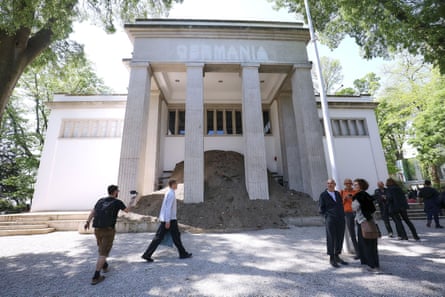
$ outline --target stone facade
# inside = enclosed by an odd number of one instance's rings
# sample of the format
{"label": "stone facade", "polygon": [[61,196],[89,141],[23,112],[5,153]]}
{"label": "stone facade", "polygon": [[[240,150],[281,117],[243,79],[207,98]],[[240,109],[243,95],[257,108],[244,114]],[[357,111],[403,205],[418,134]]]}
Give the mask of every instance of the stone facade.
{"label": "stone facade", "polygon": [[[134,45],[133,57],[126,60],[130,70],[129,92],[121,107],[122,133],[113,138],[120,156],[109,156],[116,176],[105,181],[98,179],[97,184],[82,194],[89,197],[75,208],[88,209],[96,199],[99,188],[105,190],[107,184],[118,183],[121,189],[121,200],[129,200],[129,191],[136,190],[143,196],[158,189],[160,182],[178,162],[184,161],[184,202],[197,203],[204,201],[204,152],[213,149],[236,151],[244,155],[246,186],[250,199],[269,199],[267,170],[281,176],[289,188],[307,193],[316,199],[325,186],[328,173],[319,108],[315,97],[310,73],[311,65],[307,58],[306,45],[309,40],[309,31],[300,23],[179,20],[140,20],[125,27]],[[335,152],[341,161],[339,177],[367,177],[372,183],[387,176],[373,110],[376,105],[368,98],[333,98],[333,113],[337,136],[334,143],[343,146],[343,139],[358,150],[364,149],[368,161],[370,156],[374,162],[372,170],[359,175],[350,175],[349,163],[343,159],[343,151]],[[81,97],[60,96],[52,106],[52,116],[60,117],[60,121],[54,123],[54,133],[49,133],[47,138],[32,210],[62,210],[64,203],[50,203],[56,198],[53,189],[56,180],[51,173],[57,166],[57,158],[62,158],[67,152],[60,151],[54,158],[45,155],[45,151],[55,150],[62,140],[59,133],[64,133],[63,118],[70,118],[70,109],[87,108],[91,115],[82,119],[93,121],[95,117],[103,117],[107,115],[115,96],[104,98],[82,98],[103,103],[100,108],[92,103],[86,105]],[[80,160],[78,164],[82,168],[72,174],[79,175],[82,170],[92,170],[91,166]],[[82,134],[73,133],[69,141],[82,142]],[[99,143],[106,140],[99,137],[93,140]],[[106,152],[99,158],[105,158]]]}

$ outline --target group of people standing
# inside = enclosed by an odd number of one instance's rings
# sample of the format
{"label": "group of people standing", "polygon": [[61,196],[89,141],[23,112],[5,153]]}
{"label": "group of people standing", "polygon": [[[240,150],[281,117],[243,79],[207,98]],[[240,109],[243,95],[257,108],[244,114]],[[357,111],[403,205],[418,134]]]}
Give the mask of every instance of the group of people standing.
{"label": "group of people standing", "polygon": [[[363,237],[361,225],[366,221],[374,221],[375,203],[379,206],[382,219],[385,225],[389,238],[394,236],[390,221],[390,217],[395,224],[398,240],[409,240],[403,222],[408,226],[414,240],[419,241],[419,236],[415,227],[408,217],[408,202],[403,190],[393,178],[387,178],[386,185],[380,180],[373,196],[367,193],[369,185],[366,180],[358,178],[353,181],[345,178],[343,190],[336,191],[336,182],[332,179],[327,180],[327,189],[321,193],[319,200],[320,213],[325,217],[327,242],[327,252],[330,257],[330,264],[338,269],[339,264],[348,265],[340,256],[344,243],[351,248],[351,252],[355,254],[354,259],[360,259],[361,264],[366,265],[368,270],[375,272],[380,268],[377,246],[377,239],[369,239]],[[434,218],[435,228],[443,228],[439,223],[440,204],[439,192],[431,186],[431,181],[426,180],[423,188],[418,191],[418,198],[423,200],[427,219],[427,227],[430,227]]]}
{"label": "group of people standing", "polygon": [[[348,265],[348,263],[339,257],[341,253],[346,230],[353,243],[356,259],[360,259],[361,265],[367,265],[368,271],[378,271],[380,266],[377,248],[377,239],[367,239],[362,236],[361,228],[361,224],[365,221],[373,220],[373,215],[376,209],[374,205],[373,198],[366,191],[369,186],[368,182],[364,179],[358,178],[353,181],[349,179],[345,179],[345,189],[340,192],[336,190],[336,181],[330,178],[327,182],[327,189],[321,193],[319,200],[319,211],[325,218],[327,245],[327,253],[330,257],[329,261],[332,266],[337,268],[341,265]],[[355,232],[355,226],[357,226],[357,232]]]}
{"label": "group of people standing", "polygon": [[[388,179],[385,186],[382,182],[378,182],[378,187],[375,191],[374,196],[379,206],[382,220],[383,220],[389,237],[393,237],[393,230],[390,223],[390,218],[394,221],[398,238],[402,240],[406,240],[409,239],[402,223],[403,220],[410,230],[414,239],[419,240],[416,230],[414,226],[408,217],[407,210],[409,206],[403,190],[397,185],[396,181],[392,179]],[[441,205],[441,197],[438,191],[433,188],[430,180],[425,180],[424,185],[418,192],[416,190],[417,198],[420,199],[424,204],[424,210],[427,216],[427,227],[430,227],[434,218],[435,228],[444,228],[440,225],[439,216]]]}

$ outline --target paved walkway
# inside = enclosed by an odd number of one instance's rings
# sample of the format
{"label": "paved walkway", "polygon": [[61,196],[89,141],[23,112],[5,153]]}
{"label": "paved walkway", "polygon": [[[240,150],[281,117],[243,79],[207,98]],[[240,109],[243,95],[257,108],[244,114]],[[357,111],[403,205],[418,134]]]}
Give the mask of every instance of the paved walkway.
{"label": "paved walkway", "polygon": [[343,256],[351,263],[336,270],[329,265],[325,250],[325,235],[323,227],[295,227],[288,229],[274,229],[226,234],[183,234],[184,245],[195,256],[190,259],[181,260],[177,258],[176,250],[161,246],[154,255],[155,263],[146,263],[139,258],[152,237],[153,233],[140,233],[118,234],[109,261],[111,268],[103,282],[95,286],[89,285],[97,254],[93,235],[81,235],[76,232],[58,232],[45,235],[0,237],[0,296],[7,296],[411,296],[445,296],[445,229],[426,228],[423,221],[415,221],[422,241],[401,241],[384,237],[379,242],[380,263],[384,274],[372,274],[363,270],[361,266],[348,255]]}

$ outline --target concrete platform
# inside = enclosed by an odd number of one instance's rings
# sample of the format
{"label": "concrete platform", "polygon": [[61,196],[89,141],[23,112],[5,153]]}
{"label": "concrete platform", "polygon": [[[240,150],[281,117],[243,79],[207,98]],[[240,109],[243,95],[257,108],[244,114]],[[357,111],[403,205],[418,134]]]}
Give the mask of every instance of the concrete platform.
{"label": "concrete platform", "polygon": [[444,229],[427,228],[424,221],[414,221],[422,241],[407,240],[402,241],[384,236],[378,242],[381,274],[370,273],[347,253],[341,255],[350,264],[337,269],[330,266],[326,252],[326,236],[324,227],[292,227],[288,229],[271,229],[245,232],[192,234],[187,232],[182,233],[182,240],[187,250],[193,253],[193,258],[180,260],[176,248],[160,246],[153,255],[154,263],[144,262],[140,257],[153,237],[154,233],[122,233],[117,235],[108,261],[111,269],[102,283],[92,286],[90,281],[93,274],[97,257],[97,248],[94,236],[80,234],[76,232],[55,232],[43,235],[0,237],[0,287],[2,296],[62,296],[66,297],[89,296],[110,296],[159,297],[163,296],[244,297],[271,296],[296,297],[300,296],[335,297],[367,297],[382,296],[401,297],[424,296],[444,296],[445,290],[445,233]]}

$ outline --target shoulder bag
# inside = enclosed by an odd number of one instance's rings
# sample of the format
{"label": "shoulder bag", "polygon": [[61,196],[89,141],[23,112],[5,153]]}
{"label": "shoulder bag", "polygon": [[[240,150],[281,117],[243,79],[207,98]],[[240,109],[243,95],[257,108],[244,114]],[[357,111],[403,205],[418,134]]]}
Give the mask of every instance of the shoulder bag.
{"label": "shoulder bag", "polygon": [[379,237],[379,233],[378,228],[374,220],[365,220],[360,224],[363,238],[368,239],[376,239]]}

